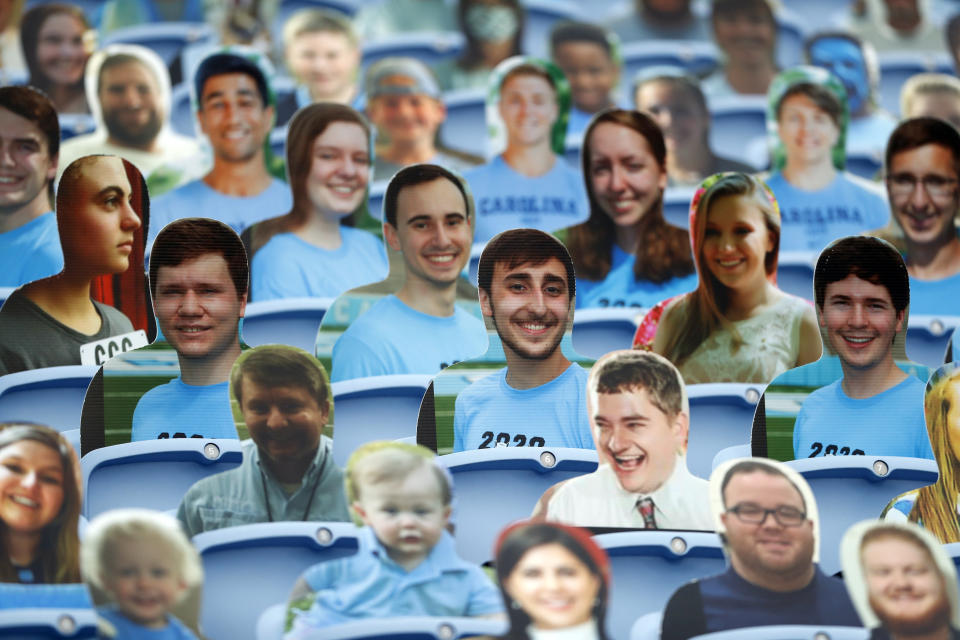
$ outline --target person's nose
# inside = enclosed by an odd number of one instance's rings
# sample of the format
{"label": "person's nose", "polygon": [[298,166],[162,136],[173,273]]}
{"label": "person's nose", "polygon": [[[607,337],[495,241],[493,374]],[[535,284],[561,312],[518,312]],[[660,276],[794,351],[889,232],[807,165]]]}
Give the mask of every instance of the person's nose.
{"label": "person's nose", "polygon": [[286,425],[286,417],[282,411],[276,406],[271,406],[267,419],[267,426],[270,428],[278,428]]}
{"label": "person's nose", "polygon": [[202,314],[202,307],[200,303],[199,298],[192,289],[188,289],[181,299],[181,300],[178,310],[179,314],[185,316],[193,316]]}
{"label": "person's nose", "polygon": [[21,487],[27,490],[32,491],[39,487],[39,480],[36,471],[31,471],[22,475],[20,483]]}
{"label": "person's nose", "polygon": [[628,441],[625,438],[625,431],[619,426],[616,425],[611,428],[610,438],[608,444],[608,448],[614,453],[618,453],[624,451],[629,445]]}
{"label": "person's nose", "polygon": [[141,219],[130,203],[126,202],[122,213],[121,224],[123,229],[127,231],[136,231],[141,225]]}
{"label": "person's nose", "polygon": [[915,185],[911,194],[909,202],[914,209],[925,210],[930,203],[930,199],[925,185],[919,179]]}
{"label": "person's nose", "polygon": [[14,159],[11,145],[7,145],[0,142],[0,166],[5,167],[12,167],[16,165],[16,163]]}
{"label": "person's nose", "polygon": [[849,322],[852,326],[861,327],[866,325],[866,314],[862,304],[854,304],[849,318]]}
{"label": "person's nose", "polygon": [[617,166],[612,167],[610,179],[610,190],[618,193],[624,191],[626,188],[626,179],[625,174],[622,168]]}
{"label": "person's nose", "polygon": [[344,177],[353,177],[357,175],[358,171],[358,164],[350,157],[346,155],[338,167],[338,173]]}

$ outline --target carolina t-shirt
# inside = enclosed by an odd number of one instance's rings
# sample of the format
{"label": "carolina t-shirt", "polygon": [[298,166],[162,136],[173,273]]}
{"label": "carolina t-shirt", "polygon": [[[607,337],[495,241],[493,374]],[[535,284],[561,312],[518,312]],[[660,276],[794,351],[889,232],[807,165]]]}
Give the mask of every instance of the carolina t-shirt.
{"label": "carolina t-shirt", "polygon": [[150,389],[140,399],[133,414],[131,441],[185,437],[222,438],[238,438],[231,410],[228,381],[210,385],[188,385],[178,376],[167,383]]}
{"label": "carolina t-shirt", "polygon": [[48,212],[14,229],[0,234],[0,287],[17,287],[30,282],[59,273],[63,267],[63,257],[54,212]]}
{"label": "carolina t-shirt", "polygon": [[634,274],[635,255],[626,253],[614,243],[611,269],[604,280],[598,281],[576,278],[576,308],[613,307],[632,307],[649,308],[661,301],[693,290],[697,287],[698,281],[696,270],[685,276],[675,277],[659,284],[648,280],[636,280]]}

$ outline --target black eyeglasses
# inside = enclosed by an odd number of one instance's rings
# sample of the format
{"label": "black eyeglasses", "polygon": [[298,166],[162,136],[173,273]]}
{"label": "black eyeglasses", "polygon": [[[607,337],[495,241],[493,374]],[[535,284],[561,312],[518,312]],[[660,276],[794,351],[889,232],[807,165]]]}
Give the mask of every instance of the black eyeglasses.
{"label": "black eyeglasses", "polygon": [[957,179],[934,175],[930,175],[920,178],[908,173],[899,173],[887,176],[887,183],[891,196],[899,198],[911,197],[918,184],[922,184],[927,194],[932,198],[944,199],[952,196],[958,181]]}
{"label": "black eyeglasses", "polygon": [[806,513],[794,507],[784,505],[771,509],[766,509],[752,503],[742,503],[727,509],[727,512],[732,513],[742,522],[749,524],[762,524],[766,519],[768,514],[772,514],[777,523],[785,527],[795,527],[801,525],[806,519]]}

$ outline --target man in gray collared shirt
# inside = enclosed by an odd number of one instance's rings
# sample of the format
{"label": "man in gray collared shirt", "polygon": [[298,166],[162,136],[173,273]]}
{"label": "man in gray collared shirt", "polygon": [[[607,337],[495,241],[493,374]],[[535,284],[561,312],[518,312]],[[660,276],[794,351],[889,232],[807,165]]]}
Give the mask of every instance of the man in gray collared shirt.
{"label": "man in gray collared shirt", "polygon": [[271,345],[252,349],[239,358],[231,374],[231,391],[241,409],[251,439],[242,443],[243,463],[235,469],[208,477],[196,483],[183,498],[177,516],[190,536],[209,530],[258,522],[287,521],[349,521],[342,471],[332,460],[332,441],[321,434],[331,409],[330,391],[324,370],[318,361],[301,350],[286,346]]}

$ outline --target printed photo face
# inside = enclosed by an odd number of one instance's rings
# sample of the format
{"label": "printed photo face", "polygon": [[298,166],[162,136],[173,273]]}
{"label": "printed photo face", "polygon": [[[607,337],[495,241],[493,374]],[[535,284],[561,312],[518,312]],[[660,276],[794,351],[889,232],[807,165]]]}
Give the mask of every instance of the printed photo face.
{"label": "printed photo face", "polygon": [[723,286],[733,289],[746,287],[761,286],[766,278],[765,257],[773,248],[773,235],[766,226],[764,215],[751,196],[725,196],[714,201],[709,209],[702,248],[701,266],[705,266]]}
{"label": "printed photo face", "polygon": [[[370,102],[368,109],[370,120],[386,137],[391,143],[400,144],[428,140],[432,141],[437,130],[445,119],[446,111],[442,102],[426,95],[389,94],[375,97]],[[414,80],[405,76],[392,76],[383,80],[384,84],[401,85],[412,85]]]}
{"label": "printed photo face", "polygon": [[262,148],[273,121],[273,107],[264,105],[253,77],[243,73],[229,73],[210,77],[205,83],[202,96],[198,98],[200,106],[197,116],[202,131],[208,138],[216,156],[228,162],[240,163],[251,160]]}
{"label": "printed photo face", "polygon": [[88,55],[84,43],[84,26],[78,19],[68,13],[59,13],[50,16],[44,22],[39,32],[36,54],[37,64],[41,73],[52,83],[58,85],[72,85],[81,80]]}
{"label": "printed photo face", "polygon": [[558,117],[558,108],[555,90],[544,78],[536,75],[519,75],[509,79],[502,87],[499,108],[499,112],[505,127],[508,139],[511,143],[523,146],[532,146],[549,140],[552,128]]}
{"label": "printed photo face", "polygon": [[310,90],[311,95],[317,98],[336,95],[342,92],[353,83],[359,60],[359,52],[345,34],[332,32],[312,32],[302,34],[294,38],[286,49],[286,60],[293,75]]}
{"label": "printed photo face", "polygon": [[226,262],[220,253],[208,253],[174,266],[159,266],[154,304],[157,319],[165,338],[181,357],[202,359],[216,356],[238,342],[238,319],[243,316],[246,304],[246,295],[238,296]]}
{"label": "printed photo face", "polygon": [[829,115],[824,111],[808,96],[801,94],[794,94],[781,103],[777,127],[779,137],[786,151],[788,165],[795,163],[801,166],[813,165],[830,161],[831,152],[839,137],[839,130]]}
{"label": "printed photo face", "polygon": [[441,287],[445,287],[456,281],[469,259],[472,240],[472,225],[467,216],[466,204],[462,194],[455,185],[444,177],[432,181],[403,188],[397,198],[397,228],[389,224],[384,225],[385,238],[392,248],[402,252],[408,279],[412,278]]}
{"label": "printed photo face", "polygon": [[829,284],[826,289],[823,308],[819,310],[821,326],[825,328],[829,344],[838,355],[845,366],[862,370],[877,367],[887,358],[891,356],[894,336],[902,329],[904,314],[895,309],[888,290],[881,284],[874,284],[851,274],[844,279]]}
{"label": "printed photo face", "polygon": [[46,137],[35,123],[4,108],[0,108],[0,145],[5,148],[8,159],[0,167],[0,213],[13,212],[40,197],[46,198],[45,192],[47,183],[55,178],[57,169],[56,158],[50,158]]}
{"label": "printed photo face", "polygon": [[659,165],[643,135],[633,129],[613,123],[605,122],[594,127],[589,139],[590,177],[592,191],[599,205],[617,226],[626,227],[637,225],[656,203],[660,200],[667,185],[667,171]]}
{"label": "printed photo face", "polygon": [[250,436],[256,443],[260,453],[274,469],[282,469],[288,465],[294,465],[313,458],[319,445],[322,430],[327,421],[328,411],[322,409],[307,387],[273,387],[261,385],[244,376],[242,380],[242,396],[241,411]]}
{"label": "printed photo face", "polygon": [[525,359],[543,360],[551,356],[559,346],[567,327],[567,322],[572,301],[569,296],[566,269],[562,262],[555,257],[541,264],[524,263],[510,270],[505,262],[495,263],[490,294],[481,289],[479,295],[484,315],[490,317],[505,348]]}
{"label": "printed photo face", "polygon": [[132,204],[131,186],[121,159],[113,156],[101,156],[88,161],[82,166],[79,178],[68,184],[61,180],[60,189],[70,189],[69,211],[61,212],[58,218],[64,221],[61,225],[61,242],[67,264],[92,275],[122,273],[128,269],[134,248],[135,233],[142,223]]}
{"label": "printed photo face", "polygon": [[57,517],[63,504],[64,496],[63,487],[64,471],[59,454],[48,446],[32,440],[22,440],[0,449],[0,521],[8,531],[16,534],[37,535]]}
{"label": "printed photo face", "polygon": [[311,203],[318,209],[335,217],[343,217],[351,214],[359,207],[367,193],[367,185],[370,177],[371,163],[366,130],[357,123],[340,121],[329,124],[315,140],[311,157],[311,168],[306,180],[306,192]]}
{"label": "printed photo face", "polygon": [[[812,521],[806,516],[805,505],[800,493],[786,478],[757,470],[735,474],[728,482],[723,495],[725,510],[719,517],[725,530],[731,556],[737,560],[735,565],[742,575],[758,575],[776,579],[777,575],[788,579],[810,568],[814,552],[814,531]],[[797,524],[795,514],[804,514],[804,518]]]}
{"label": "printed photo face", "polygon": [[137,61],[111,67],[101,72],[99,98],[103,112],[104,122],[110,135],[123,145],[134,146],[148,145],[156,138],[162,126],[164,116],[159,85],[149,68]]}
{"label": "printed photo face", "polygon": [[609,462],[621,487],[628,492],[649,493],[660,487],[669,479],[679,459],[679,453],[685,449],[687,426],[681,415],[669,417],[652,403],[645,389],[637,389],[621,393],[607,394],[590,393],[590,406],[597,452],[601,460]]}
{"label": "printed photo face", "polygon": [[953,153],[947,148],[933,143],[895,154],[888,168],[887,188],[892,211],[897,222],[908,240],[919,245],[943,242],[955,234],[954,219],[960,204],[960,189],[955,171]]}
{"label": "printed photo face", "polygon": [[588,113],[594,113],[610,105],[610,94],[616,84],[618,76],[617,68],[604,48],[594,42],[566,42],[559,45],[554,52],[554,61],[561,69],[569,82],[574,103],[580,109]]}
{"label": "printed photo face", "polygon": [[706,140],[706,132],[709,125],[709,115],[698,108],[692,97],[687,91],[668,82],[653,82],[644,83],[636,93],[636,109],[648,112],[662,129],[668,153],[675,153],[679,150],[694,147],[702,148]]}
{"label": "printed photo face", "polygon": [[118,539],[112,546],[110,559],[102,577],[104,586],[120,611],[129,619],[135,623],[148,628],[157,629],[165,628],[168,623],[166,616],[177,603],[186,588],[172,557],[173,551],[164,541],[147,537],[138,539],[124,538]]}

